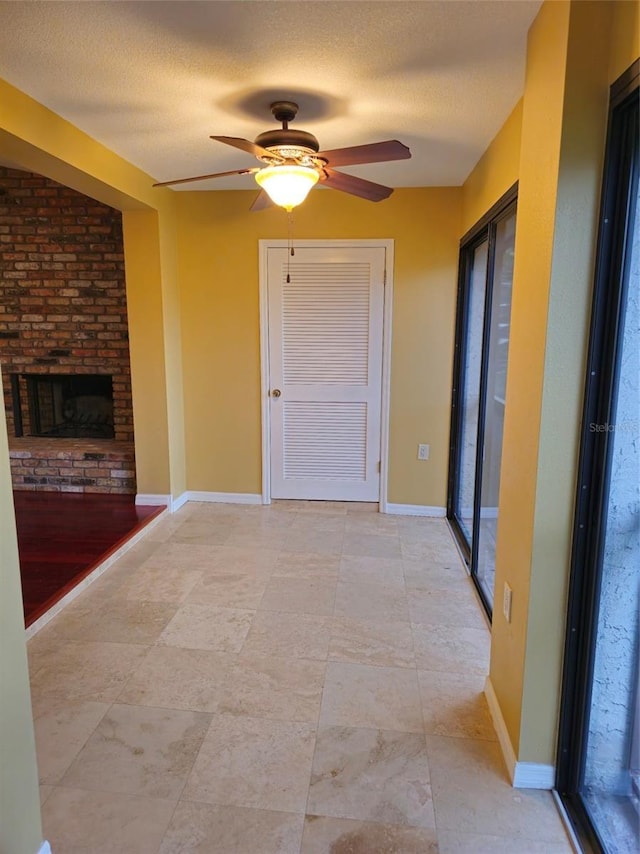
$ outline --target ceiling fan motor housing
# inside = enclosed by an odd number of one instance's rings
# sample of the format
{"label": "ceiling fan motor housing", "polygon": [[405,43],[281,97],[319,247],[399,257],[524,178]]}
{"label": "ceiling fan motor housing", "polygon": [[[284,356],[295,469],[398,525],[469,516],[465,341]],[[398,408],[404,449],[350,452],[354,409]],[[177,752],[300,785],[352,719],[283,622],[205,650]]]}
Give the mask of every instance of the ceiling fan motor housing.
{"label": "ceiling fan motor housing", "polygon": [[319,142],[313,134],[301,130],[291,129],[278,129],[261,133],[255,139],[255,144],[263,148],[270,149],[270,148],[303,149],[315,153],[319,151]]}

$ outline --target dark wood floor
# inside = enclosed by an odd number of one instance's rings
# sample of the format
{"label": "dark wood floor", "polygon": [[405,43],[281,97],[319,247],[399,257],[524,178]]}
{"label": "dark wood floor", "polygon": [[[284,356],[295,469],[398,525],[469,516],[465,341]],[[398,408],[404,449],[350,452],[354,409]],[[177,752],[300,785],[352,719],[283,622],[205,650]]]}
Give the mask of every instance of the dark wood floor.
{"label": "dark wood floor", "polygon": [[160,512],[164,508],[155,506],[135,506],[135,496],[15,491],[14,495],[25,619],[25,625],[29,626],[78,583],[94,568]]}

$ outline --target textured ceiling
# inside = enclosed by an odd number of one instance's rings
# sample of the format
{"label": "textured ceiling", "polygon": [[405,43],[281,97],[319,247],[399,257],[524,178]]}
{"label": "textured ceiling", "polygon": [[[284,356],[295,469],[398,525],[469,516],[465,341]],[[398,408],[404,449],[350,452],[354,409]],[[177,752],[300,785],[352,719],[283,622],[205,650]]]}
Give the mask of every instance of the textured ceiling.
{"label": "textured ceiling", "polygon": [[[315,133],[324,149],[397,138],[412,148],[412,160],[348,168],[344,170],[395,187],[461,185],[523,92],[526,33],[541,4],[539,0],[431,0],[360,2],[356,0],[248,0],[196,2],[0,2],[0,75],[160,181],[256,165],[251,156],[208,139],[210,134],[254,137],[261,131],[277,127],[268,109],[272,100],[286,98],[301,104],[295,127]],[[250,176],[191,184],[186,189],[244,189],[255,186]]]}

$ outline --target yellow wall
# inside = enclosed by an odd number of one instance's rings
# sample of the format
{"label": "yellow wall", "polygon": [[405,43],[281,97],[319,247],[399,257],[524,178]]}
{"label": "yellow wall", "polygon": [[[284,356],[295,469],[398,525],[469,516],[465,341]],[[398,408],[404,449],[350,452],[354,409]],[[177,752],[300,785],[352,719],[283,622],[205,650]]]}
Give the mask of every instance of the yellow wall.
{"label": "yellow wall", "polygon": [[178,279],[175,204],[156,211],[124,211],[123,216],[125,259],[136,452],[137,490],[139,494],[170,494],[176,499],[187,489],[186,475],[180,307],[180,292]]}
{"label": "yellow wall", "polygon": [[619,0],[614,4],[610,46],[609,70],[608,79],[611,85],[640,55],[640,2],[636,0]]}
{"label": "yellow wall", "polygon": [[[154,403],[163,398],[167,403],[167,450],[169,458],[169,491],[173,497],[180,496],[187,488],[186,469],[185,426],[180,305],[180,285],[178,273],[177,242],[177,222],[175,204],[160,212],[159,219],[159,241],[161,300],[163,323],[164,363],[155,367],[164,368],[166,375],[166,385],[151,398]],[[147,368],[151,367],[148,359],[140,359],[138,364]],[[134,399],[134,418],[136,408],[140,412],[140,400]],[[166,459],[166,453],[155,458],[160,464]],[[142,484],[138,481],[138,493],[143,492]]]}
{"label": "yellow wall", "polygon": [[520,154],[523,101],[521,99],[463,184],[463,201],[462,234],[467,232],[518,179]]}
{"label": "yellow wall", "polygon": [[42,843],[38,781],[24,630],[23,609],[6,427],[5,418],[0,418],[0,758],[0,853],[9,854],[36,854]]}
{"label": "yellow wall", "polygon": [[565,69],[569,22],[569,4],[560,0],[543,6],[529,33],[527,64],[527,82],[524,97],[520,175],[510,340],[496,560],[496,588],[498,601],[505,580],[513,589],[512,622],[507,625],[497,608],[492,630],[491,680],[514,748],[518,756],[527,634],[527,623],[535,506],[546,327],[548,309],[563,110]]}
{"label": "yellow wall", "polygon": [[[150,494],[165,494],[169,492],[168,423],[167,400],[163,390],[166,385],[166,378],[162,299],[158,283],[161,278],[158,216],[157,211],[123,211],[123,231],[125,255],[125,273],[127,285],[127,307],[129,327],[129,344],[132,369],[132,386],[134,413],[134,431],[136,438],[136,465],[138,476],[138,492]],[[146,356],[155,352],[159,357],[155,365]],[[145,366],[145,371],[136,366]]]}
{"label": "yellow wall", "polygon": [[559,707],[558,687],[561,679],[576,482],[586,358],[608,108],[608,37],[612,11],[608,3],[575,4],[571,6],[558,182],[555,204],[556,214],[549,296],[538,464],[527,642],[536,655],[527,655],[519,752],[523,762],[545,753],[554,761]]}
{"label": "yellow wall", "polygon": [[[287,238],[287,215],[277,208],[252,214],[248,209],[255,191],[178,193],[178,238],[183,327],[187,465],[188,489],[221,492],[261,493],[259,303],[258,240]],[[299,238],[394,238],[395,264],[392,345],[389,502],[445,506],[451,370],[461,194],[460,188],[397,190],[390,199],[375,205],[335,191],[316,190],[294,215],[295,236]],[[427,462],[416,461],[418,442],[431,443],[431,459]]]}

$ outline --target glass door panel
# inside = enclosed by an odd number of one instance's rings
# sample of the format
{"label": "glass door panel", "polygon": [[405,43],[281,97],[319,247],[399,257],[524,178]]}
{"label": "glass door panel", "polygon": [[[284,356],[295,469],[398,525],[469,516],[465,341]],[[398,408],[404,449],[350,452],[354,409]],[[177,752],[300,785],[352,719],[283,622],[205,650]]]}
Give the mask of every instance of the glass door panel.
{"label": "glass door panel", "polygon": [[488,603],[489,609],[493,609],[494,589],[496,532],[498,520],[498,502],[506,392],[506,375],[509,340],[516,215],[514,209],[496,224],[491,307],[490,314],[484,417],[480,510],[476,537],[477,541],[476,556],[471,568]]}
{"label": "glass door panel", "polygon": [[455,511],[458,522],[470,548],[472,544],[474,510],[478,427],[480,406],[480,390],[488,255],[488,239],[486,239],[473,250],[469,279],[465,350],[461,388],[462,392],[461,413],[460,446],[457,499]]}

